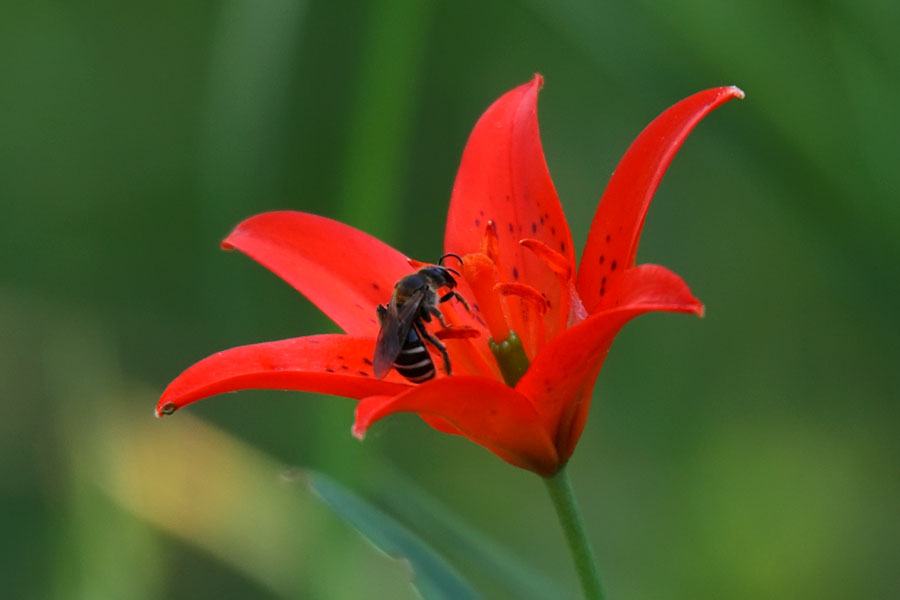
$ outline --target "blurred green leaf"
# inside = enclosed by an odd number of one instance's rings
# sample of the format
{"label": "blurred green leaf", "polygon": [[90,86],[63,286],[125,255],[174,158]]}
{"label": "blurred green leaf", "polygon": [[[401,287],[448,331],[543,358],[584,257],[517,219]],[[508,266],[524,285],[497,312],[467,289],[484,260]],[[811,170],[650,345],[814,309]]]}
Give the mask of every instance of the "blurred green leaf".
{"label": "blurred green leaf", "polygon": [[395,520],[349,491],[333,480],[322,474],[310,473],[309,482],[312,490],[327,504],[377,547],[391,557],[408,560],[415,574],[413,584],[426,599],[446,598],[454,600],[479,597],[461,575],[425,542]]}
{"label": "blurred green leaf", "polygon": [[571,597],[571,593],[534,568],[524,563],[505,548],[463,520],[449,508],[430,495],[407,477],[398,472],[381,472],[379,476],[381,493],[380,498],[392,514],[420,535],[429,539],[438,547],[473,571],[483,575],[486,579],[512,597],[542,599]]}

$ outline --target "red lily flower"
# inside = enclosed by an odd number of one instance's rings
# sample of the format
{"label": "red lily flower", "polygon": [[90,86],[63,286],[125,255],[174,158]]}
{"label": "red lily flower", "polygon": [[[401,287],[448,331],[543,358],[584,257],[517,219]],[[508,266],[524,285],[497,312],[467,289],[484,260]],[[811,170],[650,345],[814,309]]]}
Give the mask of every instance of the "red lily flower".
{"label": "red lily flower", "polygon": [[[473,307],[470,314],[453,300],[440,305],[450,328],[437,332],[447,345],[455,373],[416,385],[392,371],[381,381],[373,376],[371,360],[379,328],[375,308],[388,300],[394,283],[421,265],[367,234],[329,219],[299,212],[271,212],[246,219],[224,240],[223,247],[244,252],[286,280],[334,320],[347,334],[311,336],[239,347],[217,353],[190,367],[168,386],[155,409],[159,417],[204,397],[239,389],[272,388],[326,393],[359,399],[353,431],[360,438],[375,421],[396,412],[415,412],[441,432],[463,435],[512,464],[548,477],[570,458],[587,418],[593,385],[615,335],[633,317],[653,310],[702,314],[703,307],[680,277],[660,265],[635,265],[636,248],[650,201],[669,163],[693,127],[714,108],[744,93],[732,86],[699,92],[666,110],[645,129],[627,151],[611,179],[598,207],[577,272],[570,231],[546,166],[538,130],[536,107],[542,77],[536,78],[504,95],[479,119],[465,149],[451,200],[443,249],[463,257],[459,290]],[[516,346],[515,331],[528,362],[520,360],[520,373],[511,375],[489,350],[488,338]]]}

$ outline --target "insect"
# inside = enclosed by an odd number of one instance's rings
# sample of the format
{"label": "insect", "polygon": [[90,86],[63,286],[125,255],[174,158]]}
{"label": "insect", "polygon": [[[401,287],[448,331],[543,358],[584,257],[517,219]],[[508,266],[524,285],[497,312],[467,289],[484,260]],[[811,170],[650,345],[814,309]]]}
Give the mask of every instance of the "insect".
{"label": "insect", "polygon": [[[381,326],[375,347],[373,366],[375,377],[382,378],[394,367],[402,376],[417,384],[433,378],[436,373],[434,364],[425,346],[427,341],[442,354],[446,373],[452,375],[450,360],[445,345],[425,329],[425,323],[430,322],[433,315],[444,328],[448,327],[437,305],[456,297],[468,311],[469,306],[463,297],[454,289],[457,284],[453,274],[459,276],[458,272],[443,265],[443,261],[450,256],[462,262],[458,255],[446,254],[439,258],[438,266],[426,266],[398,281],[394,288],[390,302],[386,305],[378,305],[377,313]],[[449,288],[448,292],[441,297],[438,292],[442,288]]]}

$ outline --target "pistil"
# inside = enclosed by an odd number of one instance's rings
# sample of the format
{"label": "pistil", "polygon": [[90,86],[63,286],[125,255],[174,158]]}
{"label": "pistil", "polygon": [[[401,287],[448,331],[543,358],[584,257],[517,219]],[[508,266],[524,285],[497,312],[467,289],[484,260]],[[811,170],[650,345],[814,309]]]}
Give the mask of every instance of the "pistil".
{"label": "pistil", "polygon": [[495,358],[506,383],[509,387],[514,387],[527,370],[529,366],[529,361],[520,339],[515,331],[510,330],[504,342],[497,343],[492,337],[489,341],[489,346]]}

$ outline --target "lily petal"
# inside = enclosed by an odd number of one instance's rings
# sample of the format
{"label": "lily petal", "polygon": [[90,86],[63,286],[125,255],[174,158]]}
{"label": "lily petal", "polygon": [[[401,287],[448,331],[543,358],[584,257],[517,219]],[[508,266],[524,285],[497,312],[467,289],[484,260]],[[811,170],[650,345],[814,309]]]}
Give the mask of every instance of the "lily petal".
{"label": "lily petal", "polygon": [[410,412],[426,417],[439,417],[467,438],[483,446],[507,462],[543,475],[552,474],[558,467],[557,452],[552,444],[545,425],[527,398],[511,388],[495,380],[477,377],[458,376],[439,379],[413,388],[392,398],[383,397],[365,398],[357,404],[353,434],[361,438],[372,424],[382,418],[398,412]]}
{"label": "lily petal", "polygon": [[604,193],[594,217],[582,257],[577,279],[577,289],[589,314],[614,304],[600,292],[612,286],[625,270],[634,265],[640,235],[651,200],[667,168],[687,136],[699,121],[717,107],[734,98],[743,98],[744,94],[739,88],[731,86],[703,91],[686,98],[665,111],[646,127],[628,149],[615,171]]}
{"label": "lily petal", "polygon": [[538,258],[517,243],[524,238],[537,239],[562,254],[574,270],[574,255],[570,231],[547,168],[540,139],[537,118],[537,98],[543,79],[537,74],[533,80],[507,93],[490,106],[477,123],[467,143],[453,189],[445,235],[445,251],[464,255],[480,252],[486,225],[492,220],[496,228],[498,253],[504,258],[499,266],[501,281],[525,283],[545,293],[558,284],[556,275]]}
{"label": "lily petal", "polygon": [[548,343],[516,386],[517,391],[528,397],[554,433],[554,441],[563,462],[570,456],[581,433],[588,413],[593,385],[614,338],[627,322],[638,315],[652,311],[663,311],[702,314],[703,307],[680,277],[664,267],[653,265],[642,265],[626,271],[621,282],[622,290],[620,306],[596,313],[562,333]]}
{"label": "lily petal", "polygon": [[376,394],[394,395],[410,388],[399,376],[393,373],[383,380],[376,379],[372,373],[371,358],[374,348],[374,339],[328,334],[275,341],[238,347],[213,354],[190,367],[169,384],[159,401],[155,415],[162,416],[198,400],[222,393],[248,389],[277,389],[325,393],[357,399]]}
{"label": "lily petal", "polygon": [[225,249],[238,249],[275,273],[308,298],[349,335],[376,337],[379,328],[375,310],[376,305],[389,301],[394,283],[412,271],[406,257],[380,240],[345,224],[319,216],[293,211],[276,211],[251,217],[238,225],[222,244]]}

